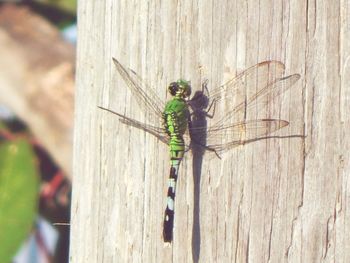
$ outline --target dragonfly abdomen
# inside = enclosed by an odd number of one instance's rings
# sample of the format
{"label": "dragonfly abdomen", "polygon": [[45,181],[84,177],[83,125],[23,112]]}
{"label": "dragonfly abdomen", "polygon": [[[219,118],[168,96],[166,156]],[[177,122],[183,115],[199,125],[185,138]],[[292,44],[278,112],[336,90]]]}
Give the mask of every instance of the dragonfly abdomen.
{"label": "dragonfly abdomen", "polygon": [[178,172],[180,163],[183,157],[185,149],[185,145],[183,135],[187,129],[187,125],[189,113],[188,107],[184,100],[175,97],[175,98],[168,102],[166,106],[165,110],[163,114],[164,122],[164,126],[170,138],[169,142],[170,154],[170,171],[168,184],[167,201],[167,205],[165,210],[164,217],[163,234],[164,242],[171,242],[173,238],[174,214],[175,195],[176,187],[176,183],[178,176]]}
{"label": "dragonfly abdomen", "polygon": [[165,242],[171,242],[173,238],[174,215],[175,198],[176,188],[176,182],[177,182],[179,166],[184,152],[182,151],[176,151],[171,153],[175,155],[171,157],[171,164],[169,177],[168,181],[167,204],[164,215],[163,234],[164,243]]}

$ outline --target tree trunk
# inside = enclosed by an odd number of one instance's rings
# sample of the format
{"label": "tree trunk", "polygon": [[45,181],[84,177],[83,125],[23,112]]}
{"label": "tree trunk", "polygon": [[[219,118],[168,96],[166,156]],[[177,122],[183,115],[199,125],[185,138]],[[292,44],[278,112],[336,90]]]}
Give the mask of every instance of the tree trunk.
{"label": "tree trunk", "polygon": [[[347,59],[349,52],[349,3],[325,1],[303,2],[237,0],[233,1],[184,1],[180,2],[138,1],[81,1],[79,5],[79,36],[77,70],[77,78],[71,238],[71,262],[320,262],[350,262],[348,209],[349,139],[345,132],[349,127],[348,109],[349,91],[344,88],[350,75]],[[302,77],[288,90],[263,107],[257,103],[253,110],[244,112],[244,120],[270,118],[286,120],[290,123],[272,138],[259,140],[232,148],[219,158],[207,151],[203,156],[188,151],[180,166],[176,192],[174,240],[171,244],[164,245],[162,237],[162,224],[166,198],[169,158],[168,147],[150,134],[121,123],[118,117],[98,108],[103,106],[143,122],[147,121],[147,115],[139,106],[113,64],[112,57],[116,58],[126,67],[132,69],[156,90],[162,100],[167,101],[166,86],[179,78],[190,79],[193,90],[200,90],[202,81],[207,78],[209,92],[245,69],[264,60],[278,60],[285,64],[285,77],[298,72]],[[256,77],[243,91],[254,89],[262,79]],[[229,111],[231,105],[217,103],[216,112]]]}

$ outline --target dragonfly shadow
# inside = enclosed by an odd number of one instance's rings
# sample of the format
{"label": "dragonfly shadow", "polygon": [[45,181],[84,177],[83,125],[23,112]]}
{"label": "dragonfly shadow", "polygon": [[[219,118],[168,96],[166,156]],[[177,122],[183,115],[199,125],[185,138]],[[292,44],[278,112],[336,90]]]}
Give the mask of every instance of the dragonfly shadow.
{"label": "dragonfly shadow", "polygon": [[207,118],[211,117],[208,112],[210,111],[210,106],[207,111],[209,100],[205,93],[207,92],[206,85],[204,82],[202,91],[196,91],[192,99],[190,100],[189,105],[192,111],[189,124],[189,129],[191,140],[190,148],[192,153],[193,172],[194,192],[193,224],[192,233],[192,254],[193,262],[198,262],[200,254],[201,241],[200,228],[200,188],[203,158],[206,148],[202,145],[206,145],[207,131]]}
{"label": "dragonfly shadow", "polygon": [[[204,82],[202,86],[202,91],[197,91],[188,104],[191,109],[191,114],[189,124],[189,129],[191,141],[190,147],[192,154],[194,193],[193,223],[192,234],[192,256],[193,262],[198,262],[199,260],[201,246],[200,205],[200,192],[203,157],[206,151],[208,151],[216,154],[216,157],[220,158],[221,151],[217,151],[218,149],[207,146],[211,136],[208,135],[207,119],[214,117],[209,112],[214,104],[214,113],[215,111],[215,101],[212,101],[209,107],[209,93]],[[261,131],[253,134],[257,136],[249,136],[244,140],[234,140],[227,144],[227,148],[231,149],[240,145],[244,145],[262,140],[275,139],[306,138],[305,136],[300,134],[283,135],[269,135],[272,133],[288,125],[287,121],[276,119],[262,119],[260,120],[244,122],[246,128],[254,128],[251,130],[256,130]],[[224,129],[230,130],[234,130],[236,129],[235,125],[224,127]]]}

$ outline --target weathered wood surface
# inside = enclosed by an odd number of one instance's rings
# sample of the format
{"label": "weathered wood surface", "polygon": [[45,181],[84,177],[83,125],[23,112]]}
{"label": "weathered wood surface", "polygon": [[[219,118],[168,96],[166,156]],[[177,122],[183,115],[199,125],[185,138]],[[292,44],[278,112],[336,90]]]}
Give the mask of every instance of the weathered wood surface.
{"label": "weathered wood surface", "polygon": [[[166,2],[154,1],[81,1],[79,7],[79,32],[76,104],[71,246],[71,262],[299,262],[350,262],[349,203],[349,130],[349,32],[349,3],[345,1],[264,1],[237,0],[233,1],[199,1]],[[157,88],[159,96],[166,100],[166,84],[181,77],[192,80],[192,87],[199,89],[202,79],[209,78],[209,89],[218,86],[238,72],[261,61],[272,59],[283,61],[286,66],[286,74],[299,73],[302,77],[291,89],[265,109],[249,112],[248,119],[272,117],[290,120],[290,125],[281,132],[285,134],[306,134],[306,139],[295,138],[262,140],[233,149],[220,160],[208,154],[196,160],[189,152],[181,165],[177,189],[174,241],[171,246],[164,246],[162,239],[162,224],[169,165],[168,148],[149,134],[123,125],[117,117],[96,108],[101,105],[142,121],[145,120],[130,92],[114,68],[111,57],[117,58]]]}
{"label": "weathered wood surface", "polygon": [[0,8],[0,102],[8,107],[20,118],[26,123],[35,136],[50,154],[59,166],[65,171],[66,175],[70,178],[72,171],[72,148],[74,92],[74,66],[75,51],[74,46],[63,40],[58,30],[46,20],[35,14],[27,8],[9,4],[4,4]]}

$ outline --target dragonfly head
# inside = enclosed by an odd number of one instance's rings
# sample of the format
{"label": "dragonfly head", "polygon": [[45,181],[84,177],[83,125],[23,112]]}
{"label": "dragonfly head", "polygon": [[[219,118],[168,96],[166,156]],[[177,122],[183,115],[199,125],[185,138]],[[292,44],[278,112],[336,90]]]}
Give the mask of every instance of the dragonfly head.
{"label": "dragonfly head", "polygon": [[191,92],[191,90],[190,81],[182,80],[184,79],[180,79],[175,82],[170,83],[168,87],[168,89],[169,93],[173,96],[176,96],[182,98],[186,98],[190,96]]}

